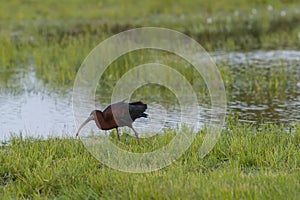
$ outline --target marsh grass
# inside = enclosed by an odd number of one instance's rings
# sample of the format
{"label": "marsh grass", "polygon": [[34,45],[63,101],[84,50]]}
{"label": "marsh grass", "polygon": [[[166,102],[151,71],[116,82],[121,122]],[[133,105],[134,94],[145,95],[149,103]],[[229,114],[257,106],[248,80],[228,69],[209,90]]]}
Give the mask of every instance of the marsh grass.
{"label": "marsh grass", "polygon": [[[263,105],[267,103],[271,107],[276,104],[272,103],[274,100],[283,102],[289,99],[296,99],[299,92],[299,89],[296,83],[300,78],[299,71],[297,67],[287,61],[278,61],[268,64],[250,63],[231,65],[225,59],[217,62],[217,66],[224,82],[228,102],[242,101],[249,105]],[[120,57],[119,59],[112,63],[104,73],[98,85],[96,93],[99,97],[110,96],[113,92],[118,80],[127,72],[137,66],[146,63],[160,63],[171,67],[183,75],[191,85],[197,96],[199,102],[205,103],[206,105],[210,105],[210,95],[206,83],[196,69],[186,61],[173,54],[159,52],[155,51],[144,50],[130,53]],[[159,94],[162,105],[168,107],[168,103],[172,105],[177,103],[171,100],[176,98],[171,91],[164,87],[156,85],[147,85],[147,87],[141,87],[133,94],[132,99],[151,99],[155,101],[153,94]],[[110,103],[110,99],[105,99],[106,103]],[[165,74],[164,77],[172,78]],[[130,81],[134,83],[134,79]],[[103,98],[102,100],[98,102],[103,102]]]}
{"label": "marsh grass", "polygon": [[[183,32],[195,39],[209,51],[224,50],[243,50],[288,48],[299,49],[299,34],[300,28],[298,23],[300,15],[297,2],[293,1],[256,1],[252,2],[232,0],[224,2],[215,0],[210,3],[203,1],[195,3],[191,1],[178,1],[174,4],[170,2],[159,2],[146,1],[141,8],[135,9],[136,3],[128,3],[121,1],[113,3],[109,1],[82,3],[78,1],[72,3],[66,0],[64,4],[58,5],[47,1],[43,4],[30,2],[17,3],[17,1],[5,2],[1,8],[0,22],[0,70],[23,68],[34,66],[38,77],[51,85],[71,85],[83,60],[88,54],[99,42],[112,35],[131,28],[147,26],[156,26],[169,28]],[[232,5],[240,5],[238,10]],[[11,13],[15,13],[14,17],[9,17]]]}
{"label": "marsh grass", "polygon": [[[4,199],[15,198],[107,199],[240,199],[297,199],[300,195],[300,124],[271,125],[273,124],[241,124],[237,118],[230,118],[215,148],[203,159],[199,159],[199,148],[206,133],[205,129],[200,131],[192,146],[177,160],[171,165],[161,170],[144,174],[128,174],[111,169],[103,165],[90,155],[81,142],[70,138],[25,138],[18,136],[13,137],[0,147],[0,194]],[[17,86],[19,76],[34,70],[38,79],[43,81],[49,88],[70,87],[83,60],[97,44],[112,35],[135,27],[156,26],[169,28],[180,31],[194,38],[209,51],[249,51],[255,49],[299,49],[300,16],[298,1],[288,0],[283,1],[277,0],[252,1],[242,0],[218,1],[201,1],[197,2],[180,0],[175,3],[168,1],[91,1],[87,2],[65,0],[59,5],[50,1],[39,2],[33,1],[20,2],[15,0],[1,2],[0,13],[0,76],[1,92],[21,93],[24,89]],[[235,98],[259,105],[275,98],[286,100],[298,96],[299,71],[290,69],[290,65],[283,63],[278,67],[269,66],[269,70],[261,69],[251,65],[236,67],[231,66],[224,60],[219,67],[227,92],[227,99]],[[184,75],[192,85],[199,98],[207,98],[207,89],[202,79],[189,64],[167,53],[156,55],[146,51],[124,55],[112,64],[99,84],[97,91],[110,93],[119,77],[135,65],[150,61],[154,58],[172,66]],[[118,144],[113,133],[111,140],[124,149],[135,152],[148,152],[167,143],[176,135],[171,129],[149,139],[142,139],[142,146],[137,146],[136,138],[121,136],[122,144]],[[167,89],[155,87],[142,89],[136,95],[150,97],[153,90],[161,93],[162,98],[171,98],[167,95]]]}
{"label": "marsh grass", "polygon": [[[235,118],[231,118],[213,150],[203,159],[199,159],[199,148],[205,135],[205,130],[199,132],[192,146],[177,160],[171,165],[161,170],[144,174],[137,174],[123,173],[104,166],[91,156],[80,141],[69,138],[58,138],[41,139],[14,137],[5,145],[1,145],[0,156],[0,191],[4,198],[73,198],[110,199],[121,198],[125,199],[134,198],[140,199],[185,198],[227,199],[246,198],[296,199],[299,195],[300,187],[299,179],[300,173],[300,124],[295,125],[289,132],[284,125],[269,125],[259,126],[239,123]],[[151,150],[153,145],[167,142],[175,135],[170,129],[163,134],[156,136],[149,141],[143,138],[141,146],[137,148],[137,144],[134,137],[125,138],[125,136],[120,137],[123,144],[129,150],[141,152]]]}

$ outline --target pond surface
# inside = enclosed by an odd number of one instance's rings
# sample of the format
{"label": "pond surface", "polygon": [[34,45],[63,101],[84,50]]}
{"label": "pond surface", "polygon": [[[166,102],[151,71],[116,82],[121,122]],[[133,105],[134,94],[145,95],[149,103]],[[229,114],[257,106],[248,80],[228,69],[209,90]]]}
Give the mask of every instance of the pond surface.
{"label": "pond surface", "polygon": [[227,66],[229,66],[232,71],[228,72],[234,75],[235,81],[233,90],[227,89],[227,93],[231,95],[228,98],[228,108],[241,116],[242,121],[266,123],[289,122],[300,121],[300,51],[256,51],[245,54],[246,53],[240,53],[216,54],[214,56],[217,62],[225,58]]}
{"label": "pond surface", "polygon": [[[253,123],[292,123],[300,121],[300,51],[256,51],[248,53],[234,52],[229,53],[217,52],[213,53],[212,56],[218,65],[224,63],[228,66],[228,73],[233,81],[233,85],[227,88],[228,111],[238,114],[240,120]],[[38,80],[33,67],[26,71],[20,69],[0,71],[0,84],[1,88],[0,99],[0,140],[5,140],[9,138],[11,134],[23,135],[36,137],[41,136],[45,137],[52,136],[73,136],[76,130],[74,120],[72,108],[72,87],[59,87],[50,89],[44,84],[42,80]],[[170,102],[166,101],[158,103],[150,100],[147,113],[151,116],[148,120],[142,119],[137,121],[135,125],[138,129],[148,124],[152,124],[149,128],[161,131],[166,128],[174,128],[180,120],[180,113],[178,105],[170,106]],[[208,120],[209,106],[205,105],[199,105],[202,114],[198,117],[202,124]],[[271,88],[260,88],[261,85],[270,85]],[[99,105],[100,109],[104,108],[108,105]],[[156,123],[155,127],[151,126]],[[271,86],[274,82],[275,86]]]}

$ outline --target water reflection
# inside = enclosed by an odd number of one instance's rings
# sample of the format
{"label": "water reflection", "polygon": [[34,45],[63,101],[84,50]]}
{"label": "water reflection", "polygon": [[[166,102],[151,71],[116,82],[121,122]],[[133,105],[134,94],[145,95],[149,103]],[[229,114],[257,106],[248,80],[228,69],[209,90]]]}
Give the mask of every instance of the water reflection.
{"label": "water reflection", "polygon": [[232,110],[240,115],[240,119],[244,121],[266,123],[283,122],[300,121],[300,89],[297,85],[300,78],[300,51],[289,51],[285,50],[281,51],[258,51],[246,53],[230,53],[226,54],[218,53],[212,54],[217,63],[225,63],[228,65],[235,80],[234,88],[231,93],[228,89],[229,98],[228,105],[230,110]]}
{"label": "water reflection", "polygon": [[[271,123],[300,121],[300,51],[255,51],[257,52],[242,53],[238,52],[228,53],[217,52],[212,55],[218,64],[226,64],[229,68],[229,73],[233,76],[234,82],[232,88],[229,84],[227,88],[228,100],[228,110],[238,114],[241,121]],[[72,87],[64,87],[50,88],[45,85],[42,80],[37,79],[33,67],[26,70],[20,69],[0,71],[0,84],[1,88],[0,99],[0,140],[5,140],[13,133],[17,134],[21,131],[23,135],[32,136],[60,136],[65,135],[74,136],[75,130],[74,119],[72,111]],[[138,129],[145,129],[161,131],[165,129],[175,127],[180,119],[180,108],[176,103],[173,98],[161,98],[152,93],[151,96],[143,97],[141,99],[149,104],[149,108],[147,112],[150,117],[146,119],[137,120],[135,127]],[[103,110],[106,106],[110,104],[110,98],[105,91],[101,91],[101,95],[97,97],[97,102],[101,102],[96,105],[97,109]],[[199,116],[195,116],[203,124],[209,119],[209,105],[203,104],[199,106]],[[261,82],[266,83],[275,83],[284,84],[264,89],[259,88]]]}

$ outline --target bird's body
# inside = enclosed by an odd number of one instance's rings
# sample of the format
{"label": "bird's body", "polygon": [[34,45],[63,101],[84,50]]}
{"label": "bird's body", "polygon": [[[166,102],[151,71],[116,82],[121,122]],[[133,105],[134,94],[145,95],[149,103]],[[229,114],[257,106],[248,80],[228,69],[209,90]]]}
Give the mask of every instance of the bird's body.
{"label": "bird's body", "polygon": [[140,101],[136,102],[128,103],[124,102],[120,102],[110,105],[105,109],[103,111],[97,110],[92,111],[88,119],[84,121],[82,125],[79,128],[76,135],[77,136],[84,125],[88,123],[89,121],[94,120],[95,120],[97,127],[102,130],[108,130],[116,128],[115,129],[117,130],[118,139],[120,142],[120,139],[118,131],[118,127],[122,127],[126,126],[130,128],[134,131],[137,138],[138,139],[138,135],[134,128],[132,127],[132,123],[138,118],[143,117],[147,118],[147,114],[143,113],[145,112],[147,108],[147,104],[145,104]]}

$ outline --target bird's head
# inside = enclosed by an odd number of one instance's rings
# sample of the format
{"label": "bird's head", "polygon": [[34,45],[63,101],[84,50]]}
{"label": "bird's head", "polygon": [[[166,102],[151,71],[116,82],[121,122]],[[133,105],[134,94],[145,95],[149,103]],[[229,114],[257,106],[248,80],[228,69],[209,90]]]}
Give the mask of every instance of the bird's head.
{"label": "bird's head", "polygon": [[97,110],[93,110],[95,111],[92,111],[89,117],[82,123],[78,129],[77,133],[76,134],[76,138],[78,136],[80,131],[89,121],[97,119],[96,118],[96,114]]}

